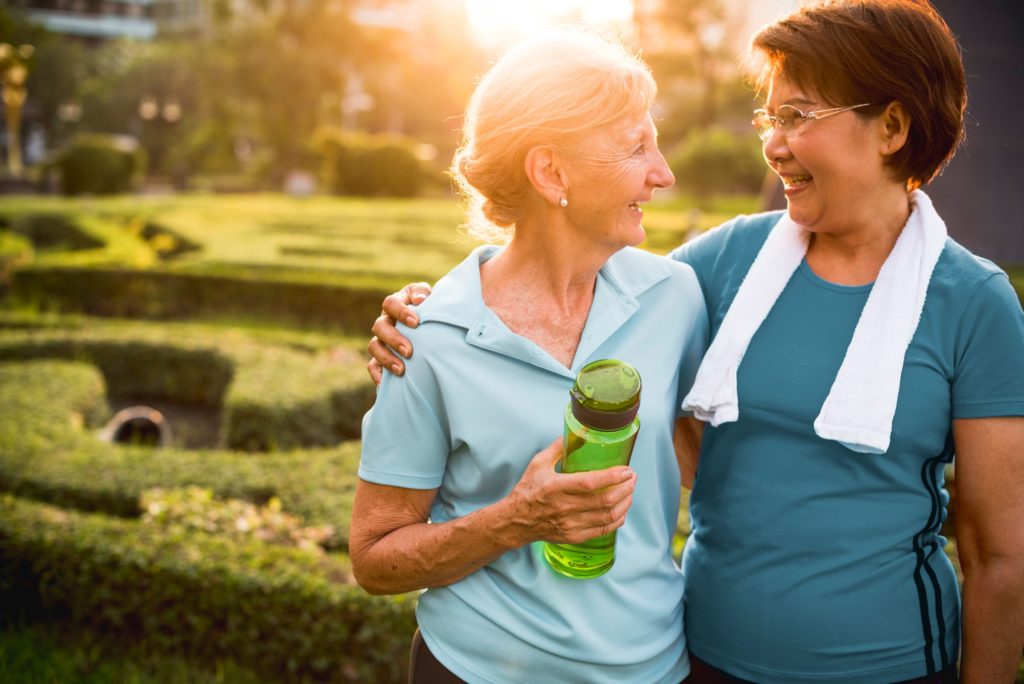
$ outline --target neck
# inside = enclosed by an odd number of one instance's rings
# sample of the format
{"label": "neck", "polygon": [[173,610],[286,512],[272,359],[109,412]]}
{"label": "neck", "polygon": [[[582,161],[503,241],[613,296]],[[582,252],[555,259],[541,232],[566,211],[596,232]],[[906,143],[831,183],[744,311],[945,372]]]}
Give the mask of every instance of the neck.
{"label": "neck", "polygon": [[868,213],[842,230],[831,232],[817,232],[812,234],[807,253],[807,263],[816,274],[828,281],[846,285],[861,285],[873,282],[896,242],[911,213],[909,196],[903,186],[894,186],[872,201],[863,203]]}
{"label": "neck", "polygon": [[589,309],[598,272],[615,250],[574,240],[572,232],[565,230],[560,221],[525,221],[517,225],[514,237],[503,252],[483,265],[481,276],[485,300],[489,299],[488,295],[515,290],[523,298],[544,306],[569,311],[583,305]]}

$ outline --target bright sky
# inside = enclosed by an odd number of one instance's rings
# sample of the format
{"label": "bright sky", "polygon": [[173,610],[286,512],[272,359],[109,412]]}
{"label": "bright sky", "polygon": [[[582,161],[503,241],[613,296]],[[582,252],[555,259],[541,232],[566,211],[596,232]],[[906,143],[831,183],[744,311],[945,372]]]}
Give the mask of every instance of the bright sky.
{"label": "bright sky", "polygon": [[550,27],[568,18],[574,23],[581,20],[586,23],[603,24],[628,21],[632,15],[632,0],[465,0],[469,19],[479,41],[485,45],[498,45],[517,40]]}

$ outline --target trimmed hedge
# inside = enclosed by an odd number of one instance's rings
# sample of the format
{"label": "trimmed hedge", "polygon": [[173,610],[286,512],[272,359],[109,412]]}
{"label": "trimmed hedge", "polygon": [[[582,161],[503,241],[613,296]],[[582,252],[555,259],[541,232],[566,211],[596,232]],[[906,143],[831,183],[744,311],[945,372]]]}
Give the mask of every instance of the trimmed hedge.
{"label": "trimmed hedge", "polygon": [[6,607],[71,619],[90,629],[112,631],[131,639],[145,639],[156,648],[208,658],[229,657],[280,677],[334,681],[401,682],[407,667],[408,641],[415,628],[413,596],[374,597],[349,584],[350,571],[346,560],[247,540],[239,541],[182,528],[169,531],[153,524],[65,511],[0,495],[0,594]]}
{"label": "trimmed hedge", "polygon": [[62,361],[33,361],[25,363],[0,363],[0,490],[66,507],[132,518],[141,515],[140,499],[146,491],[158,487],[180,488],[196,486],[211,490],[217,497],[262,503],[276,496],[284,510],[301,518],[305,524],[333,527],[326,544],[327,548],[345,548],[357,476],[359,442],[347,442],[335,448],[257,455],[224,451],[156,450],[103,443],[82,427],[96,428],[107,413],[102,377],[95,367]]}
{"label": "trimmed hedge", "polygon": [[313,146],[321,156],[321,183],[326,191],[338,195],[413,197],[419,193],[426,179],[427,171],[414,154],[414,142],[406,138],[390,135],[370,135],[359,133],[351,133],[331,128],[321,128],[314,136]]}
{"label": "trimmed hedge", "polygon": [[101,316],[166,320],[179,319],[220,319],[227,318],[273,320],[292,324],[339,328],[365,333],[380,312],[380,303],[391,291],[377,288],[359,288],[235,275],[198,274],[141,269],[27,266],[15,270],[11,278],[12,293],[16,299],[43,308]]}
{"label": "trimmed hedge", "polygon": [[62,192],[67,195],[90,194],[103,195],[129,192],[133,185],[144,173],[147,160],[146,152],[133,141],[114,136],[95,134],[83,134],[76,137],[69,146],[59,152],[51,164],[60,171]]}
{"label": "trimmed hedge", "polygon": [[190,335],[149,323],[119,328],[95,326],[88,330],[44,330],[8,332],[0,336],[0,360],[55,358],[87,360],[102,370],[111,394],[126,398],[151,397],[212,406],[223,405],[221,443],[229,448],[256,451],[279,450],[328,445],[359,436],[362,416],[374,401],[374,387],[365,374],[361,359],[335,363],[323,357],[275,345],[257,343],[238,333]]}
{"label": "trimmed hedge", "polygon": [[0,217],[0,225],[6,226],[11,232],[25,237],[36,247],[57,250],[75,250],[94,249],[103,247],[105,243],[79,226],[64,213],[26,213]]}

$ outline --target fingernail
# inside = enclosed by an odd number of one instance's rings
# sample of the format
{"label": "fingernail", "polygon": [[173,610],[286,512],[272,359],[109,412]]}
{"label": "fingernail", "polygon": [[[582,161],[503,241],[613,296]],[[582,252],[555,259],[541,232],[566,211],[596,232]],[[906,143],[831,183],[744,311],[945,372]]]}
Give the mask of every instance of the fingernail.
{"label": "fingernail", "polygon": [[409,356],[409,350],[407,346],[403,345],[402,345],[398,347],[399,354],[400,353],[403,357],[408,358]]}
{"label": "fingernail", "polygon": [[402,367],[401,365],[396,363],[391,366],[391,368],[394,374],[399,375],[402,373]]}
{"label": "fingernail", "polygon": [[412,297],[414,303],[419,303],[426,299],[426,295],[422,293],[414,293]]}
{"label": "fingernail", "polygon": [[410,326],[414,326],[416,323],[417,318],[413,315],[411,314],[407,316],[406,316],[405,320],[406,324]]}

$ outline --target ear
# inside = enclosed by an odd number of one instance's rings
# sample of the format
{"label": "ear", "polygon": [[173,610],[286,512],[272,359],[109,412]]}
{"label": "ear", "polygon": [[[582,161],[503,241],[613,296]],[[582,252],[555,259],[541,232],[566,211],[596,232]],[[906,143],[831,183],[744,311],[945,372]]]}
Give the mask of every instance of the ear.
{"label": "ear", "polygon": [[567,197],[568,189],[568,176],[562,159],[551,147],[543,146],[538,146],[530,149],[527,153],[524,163],[524,170],[531,184],[539,195],[547,202],[558,206],[560,199]]}
{"label": "ear", "polygon": [[878,119],[882,136],[881,152],[886,156],[894,154],[904,147],[908,139],[911,123],[911,119],[904,105],[898,101],[893,101],[888,104],[881,114]]}

